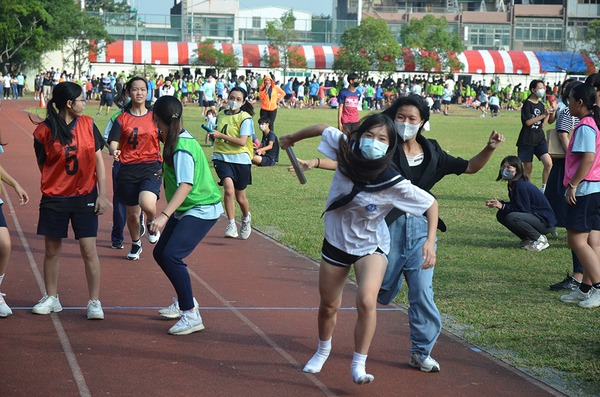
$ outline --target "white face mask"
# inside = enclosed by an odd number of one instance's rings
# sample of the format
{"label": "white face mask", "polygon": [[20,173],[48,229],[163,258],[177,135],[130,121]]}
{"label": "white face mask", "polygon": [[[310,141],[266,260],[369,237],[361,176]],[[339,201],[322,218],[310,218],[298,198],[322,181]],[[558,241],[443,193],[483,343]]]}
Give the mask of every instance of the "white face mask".
{"label": "white face mask", "polygon": [[261,131],[265,131],[267,129],[268,125],[266,124],[261,124],[260,126],[259,124],[259,128]]}
{"label": "white face mask", "polygon": [[395,121],[396,132],[397,132],[401,139],[405,142],[411,139],[418,133],[420,125],[418,124],[414,125],[407,122],[400,123]]}
{"label": "white face mask", "polygon": [[214,116],[212,115],[208,115],[207,118],[207,120],[209,120],[213,119]]}
{"label": "white face mask", "polygon": [[540,99],[544,98],[545,94],[546,94],[546,90],[544,89],[540,89],[535,91],[537,97]]}
{"label": "white face mask", "polygon": [[367,138],[361,138],[359,147],[364,157],[371,160],[375,160],[383,157],[386,153],[389,145],[375,139]]}
{"label": "white face mask", "polygon": [[230,109],[234,111],[240,109],[242,105],[243,104],[235,101],[229,100],[228,103]]}

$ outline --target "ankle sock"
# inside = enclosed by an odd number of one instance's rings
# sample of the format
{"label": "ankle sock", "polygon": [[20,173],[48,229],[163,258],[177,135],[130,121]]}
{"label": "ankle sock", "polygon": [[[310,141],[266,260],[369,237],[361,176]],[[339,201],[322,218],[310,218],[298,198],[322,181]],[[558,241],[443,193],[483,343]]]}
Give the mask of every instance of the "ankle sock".
{"label": "ankle sock", "polygon": [[584,293],[586,293],[590,291],[591,287],[591,285],[587,284],[585,284],[582,282],[579,287],[580,291]]}
{"label": "ankle sock", "polygon": [[231,224],[235,225],[235,219],[230,219],[229,222],[229,224]]}
{"label": "ankle sock", "polygon": [[4,274],[0,276],[0,286],[1,284],[3,279],[5,275],[6,274]]}
{"label": "ankle sock", "polygon": [[138,241],[132,241],[132,244],[136,245],[141,246],[141,239],[136,240]]}
{"label": "ankle sock", "polygon": [[600,283],[595,283],[597,284],[593,284],[592,287],[596,289],[600,289]]}
{"label": "ankle sock", "polygon": [[244,217],[242,218],[243,222],[247,222],[250,221],[251,217],[250,219],[250,214],[246,217]]}
{"label": "ankle sock", "polygon": [[308,362],[303,369],[303,372],[312,373],[316,373],[320,372],[331,351],[331,337],[328,341],[323,341],[319,340],[319,344],[318,349],[314,356]]}
{"label": "ankle sock", "polygon": [[365,369],[367,356],[368,355],[364,355],[354,352],[353,360],[351,364],[351,373],[353,382],[358,384],[362,384],[371,383],[374,379],[373,375],[367,374]]}

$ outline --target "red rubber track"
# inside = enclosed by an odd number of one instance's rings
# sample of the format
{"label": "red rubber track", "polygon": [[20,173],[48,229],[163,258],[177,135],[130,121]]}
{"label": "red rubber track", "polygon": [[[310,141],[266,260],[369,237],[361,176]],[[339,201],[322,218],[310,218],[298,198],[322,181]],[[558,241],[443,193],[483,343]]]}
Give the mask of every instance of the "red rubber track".
{"label": "red rubber track", "polygon": [[[64,240],[59,281],[59,296],[64,309],[61,313],[43,316],[31,314],[31,308],[42,297],[44,239],[36,234],[40,179],[32,144],[33,125],[22,108],[37,106],[33,101],[3,101],[0,113],[2,142],[8,142],[0,163],[28,192],[31,200],[27,206],[20,207],[13,189],[4,184],[2,191],[3,207],[12,239],[11,259],[1,289],[15,314],[0,320],[0,396],[283,396],[358,395],[381,396],[405,395],[458,396],[535,396],[562,395],[555,390],[489,356],[443,330],[432,354],[442,367],[440,373],[424,373],[409,366],[410,348],[408,318],[404,310],[379,311],[377,328],[367,363],[367,371],[375,376],[373,384],[358,386],[351,382],[350,365],[353,352],[353,329],[356,317],[356,310],[340,310],[331,356],[320,374],[312,375],[301,373],[302,366],[314,354],[317,345],[318,265],[255,231],[247,241],[222,238],[226,223],[222,218],[187,260],[194,290],[206,327],[204,331],[186,336],[170,336],[166,330],[176,322],[158,317],[155,307],[169,306],[174,289],[152,258],[152,247],[144,237],[140,261],[126,261],[125,256],[131,240],[126,233],[125,250],[110,250],[111,206],[100,219],[98,249],[102,270],[101,300],[105,313],[105,321],[87,321],[85,308],[88,298],[83,265],[77,242],[72,237]],[[353,308],[356,288],[350,281],[344,291],[343,308]],[[111,159],[106,155],[108,199],[112,199],[110,176]],[[163,197],[157,207],[165,208]]]}

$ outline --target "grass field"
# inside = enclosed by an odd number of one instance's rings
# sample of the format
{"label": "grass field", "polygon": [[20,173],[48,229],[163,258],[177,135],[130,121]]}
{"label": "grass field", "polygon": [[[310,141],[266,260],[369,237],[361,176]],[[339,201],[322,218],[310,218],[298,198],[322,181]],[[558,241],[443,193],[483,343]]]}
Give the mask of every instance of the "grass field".
{"label": "grass field", "polygon": [[[435,300],[444,318],[444,327],[514,365],[542,378],[555,377],[575,389],[580,382],[584,394],[600,394],[600,348],[598,333],[598,310],[585,310],[559,301],[560,293],[549,291],[549,285],[560,281],[572,267],[565,231],[560,229],[558,238],[550,238],[550,248],[540,252],[530,252],[514,248],[519,240],[495,220],[495,210],[485,208],[485,200],[492,198],[507,199],[506,182],[495,182],[501,159],[507,155],[516,155],[516,142],[520,127],[520,112],[503,112],[499,118],[479,118],[480,112],[458,108],[453,104],[450,117],[432,115],[431,130],[425,136],[436,140],[452,155],[469,159],[482,149],[494,128],[507,139],[494,154],[488,165],[475,175],[448,176],[436,185],[432,191],[440,203],[440,216],[448,226],[448,232],[438,234],[437,262],[434,279]],[[247,189],[253,226],[294,249],[318,259],[323,236],[323,222],[321,218],[333,172],[317,169],[306,173],[308,184],[300,185],[294,175],[286,170],[290,160],[281,152],[279,164],[266,168],[252,167],[253,185]],[[279,109],[274,130],[279,136],[316,123],[337,124],[335,110],[311,110]],[[209,160],[212,151],[204,142],[201,113],[197,107],[187,106],[183,113],[183,125],[198,137]],[[296,144],[296,155],[301,158],[317,157],[318,138]],[[541,163],[536,161],[534,165],[533,183],[539,186],[541,182]],[[96,117],[96,123],[102,132],[109,118],[104,116]],[[86,114],[94,116],[98,107],[96,103],[86,108]],[[399,304],[408,305],[404,288],[398,299]]]}

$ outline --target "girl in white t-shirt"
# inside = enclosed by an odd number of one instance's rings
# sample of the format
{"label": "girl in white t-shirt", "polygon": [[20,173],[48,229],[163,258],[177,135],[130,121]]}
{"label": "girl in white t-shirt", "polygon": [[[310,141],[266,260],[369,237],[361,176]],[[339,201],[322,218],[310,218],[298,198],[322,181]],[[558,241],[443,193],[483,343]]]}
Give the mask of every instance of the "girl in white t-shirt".
{"label": "girl in white t-shirt", "polygon": [[325,232],[319,276],[319,288],[321,299],[318,317],[319,343],[318,351],[304,368],[304,372],[319,373],[331,350],[331,338],[342,299],[342,292],[352,264],[355,270],[358,287],[356,302],[358,317],[355,329],[355,350],[351,368],[352,379],[357,385],[373,382],[374,377],[366,373],[365,366],[367,354],[376,326],[376,307],[377,297],[387,265],[387,257],[390,247],[390,237],[384,218],[394,207],[417,216],[425,214],[433,221],[428,224],[428,236],[424,248],[425,268],[435,265],[435,244],[438,213],[437,201],[428,193],[413,185],[391,166],[397,143],[397,134],[392,120],[382,114],[367,116],[349,138],[340,131],[325,124],[314,125],[280,138],[280,147],[284,149],[303,139],[322,136],[318,150],[328,157],[317,164],[318,168],[336,169],[332,182],[324,214]]}

